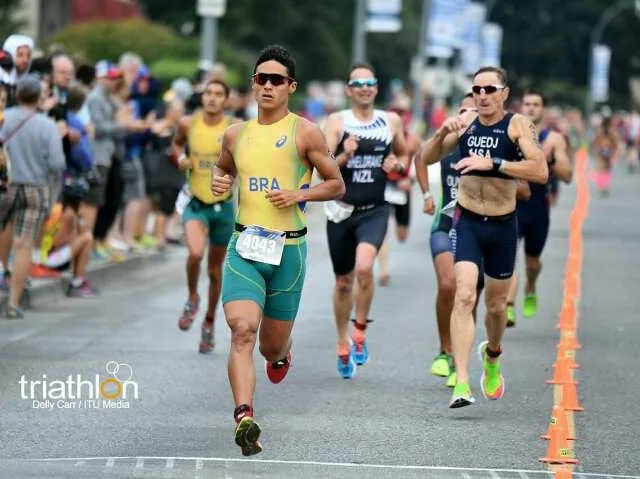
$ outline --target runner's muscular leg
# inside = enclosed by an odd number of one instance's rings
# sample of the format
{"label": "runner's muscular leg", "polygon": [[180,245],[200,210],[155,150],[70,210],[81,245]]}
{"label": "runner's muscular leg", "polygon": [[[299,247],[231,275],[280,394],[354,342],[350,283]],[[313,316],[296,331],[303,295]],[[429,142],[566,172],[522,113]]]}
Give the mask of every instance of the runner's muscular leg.
{"label": "runner's muscular leg", "polygon": [[206,315],[207,318],[214,318],[214,317],[220,294],[222,279],[222,268],[226,254],[226,246],[212,245],[209,246],[208,261],[209,289],[208,307]]}
{"label": "runner's muscular leg", "polygon": [[506,324],[506,311],[507,297],[512,278],[504,279],[498,279],[487,277],[485,289],[486,313],[485,321],[487,332],[488,346],[491,351],[499,351]]}
{"label": "runner's muscular leg", "polygon": [[191,220],[186,222],[184,226],[186,243],[188,250],[188,257],[186,265],[186,270],[189,293],[189,300],[194,301],[198,294],[198,281],[200,274],[200,265],[203,257],[207,242],[207,230],[205,226],[201,221]]}
{"label": "runner's muscular leg", "polygon": [[259,305],[251,300],[238,300],[227,302],[224,306],[226,320],[231,330],[231,344],[228,362],[228,375],[236,407],[243,404],[252,405],[255,389],[256,375],[253,360],[253,354],[262,313]]}
{"label": "runner's muscular leg", "polygon": [[376,247],[369,243],[364,242],[359,244],[356,249],[356,255],[355,276],[358,284],[355,297],[356,313],[356,321],[361,324],[366,324],[368,317],[373,297],[374,290],[373,273],[373,266],[378,251]]}
{"label": "runner's muscular leg", "polygon": [[475,336],[475,326],[473,318],[473,312],[476,301],[479,267],[472,261],[459,261],[454,267],[456,282],[456,289],[453,309],[451,319],[451,336],[458,383],[469,382],[468,369],[469,359]]}
{"label": "runner's muscular leg", "polygon": [[440,350],[447,353],[451,354],[451,320],[455,294],[455,281],[453,255],[451,252],[443,252],[434,257],[434,265],[437,281],[437,286],[436,311],[438,331],[440,340]]}
{"label": "runner's muscular leg", "polygon": [[336,276],[336,281],[333,300],[339,347],[344,348],[348,350],[350,346],[348,331],[349,320],[353,306],[353,298],[354,272]]}
{"label": "runner's muscular leg", "polygon": [[282,320],[265,317],[260,325],[259,338],[259,346],[260,352],[268,362],[274,362],[285,358],[291,347],[291,332],[294,324],[294,320]]}

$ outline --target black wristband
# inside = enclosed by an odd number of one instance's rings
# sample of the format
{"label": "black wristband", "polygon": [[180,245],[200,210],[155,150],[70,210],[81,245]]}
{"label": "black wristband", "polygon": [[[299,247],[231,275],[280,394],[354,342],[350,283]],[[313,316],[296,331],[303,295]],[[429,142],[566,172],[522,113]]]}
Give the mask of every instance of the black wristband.
{"label": "black wristband", "polygon": [[500,172],[500,167],[502,166],[503,160],[504,159],[498,158],[494,158],[492,159],[493,163],[492,171],[495,172]]}

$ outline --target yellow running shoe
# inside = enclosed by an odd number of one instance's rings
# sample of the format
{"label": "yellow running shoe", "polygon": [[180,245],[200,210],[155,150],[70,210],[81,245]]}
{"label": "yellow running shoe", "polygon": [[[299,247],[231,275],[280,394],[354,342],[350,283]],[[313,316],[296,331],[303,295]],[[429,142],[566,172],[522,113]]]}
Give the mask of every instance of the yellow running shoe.
{"label": "yellow running shoe", "polygon": [[494,362],[490,362],[486,352],[488,341],[483,341],[479,347],[479,352],[483,362],[483,371],[481,379],[481,387],[483,395],[486,399],[495,400],[502,398],[505,391],[505,380],[501,373],[500,360],[497,358]]}
{"label": "yellow running shoe", "polygon": [[447,377],[451,374],[452,358],[451,356],[443,352],[434,358],[431,366],[430,373],[433,375],[441,377]]}

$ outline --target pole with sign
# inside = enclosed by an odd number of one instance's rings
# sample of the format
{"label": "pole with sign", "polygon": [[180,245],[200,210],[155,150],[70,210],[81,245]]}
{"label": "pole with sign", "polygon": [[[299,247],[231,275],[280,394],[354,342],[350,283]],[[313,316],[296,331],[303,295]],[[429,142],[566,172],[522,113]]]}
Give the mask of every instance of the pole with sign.
{"label": "pole with sign", "polygon": [[592,75],[590,81],[590,93],[593,102],[605,102],[608,100],[609,80],[609,72],[611,56],[611,49],[604,45],[595,45],[591,53],[592,57]]}
{"label": "pole with sign", "polygon": [[481,67],[482,39],[482,29],[485,22],[486,14],[486,5],[474,2],[468,5],[465,12],[464,31],[463,36],[464,46],[461,52],[461,68],[463,73],[471,75]]}
{"label": "pole with sign", "polygon": [[402,28],[401,14],[402,10],[402,0],[368,0],[367,5],[366,31],[370,32],[387,33],[394,33],[400,31]]}
{"label": "pole with sign", "polygon": [[226,0],[198,0],[197,5],[197,14],[202,18],[201,49],[200,55],[202,62],[210,63],[212,66],[215,62],[216,58],[217,26],[218,18],[224,16],[226,9]]}
{"label": "pole with sign", "polygon": [[486,66],[501,67],[501,47],[503,34],[503,30],[500,25],[493,23],[486,23],[482,28],[482,65]]}
{"label": "pole with sign", "polygon": [[365,61],[366,51],[366,27],[365,23],[366,13],[366,0],[356,0],[354,17],[353,32],[352,57],[352,63],[362,62]]}

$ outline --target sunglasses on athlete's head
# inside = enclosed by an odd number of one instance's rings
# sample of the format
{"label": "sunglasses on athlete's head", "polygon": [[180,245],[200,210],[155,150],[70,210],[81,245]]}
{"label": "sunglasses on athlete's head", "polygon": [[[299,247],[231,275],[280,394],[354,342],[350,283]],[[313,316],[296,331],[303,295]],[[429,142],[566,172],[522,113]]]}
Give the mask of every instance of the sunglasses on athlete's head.
{"label": "sunglasses on athlete's head", "polygon": [[472,92],[475,94],[481,94],[483,93],[489,95],[501,90],[505,89],[506,87],[502,85],[498,85],[492,84],[494,85],[488,85],[484,86],[474,85],[472,88]]}
{"label": "sunglasses on athlete's head", "polygon": [[377,79],[373,78],[368,78],[370,79],[357,79],[349,80],[348,85],[349,87],[354,88],[372,87],[377,86],[378,83]]}
{"label": "sunglasses on athlete's head", "polygon": [[253,75],[254,82],[261,86],[265,86],[268,81],[274,86],[279,86],[285,83],[285,82],[294,81],[293,79],[287,76],[279,74],[271,73],[257,73]]}

